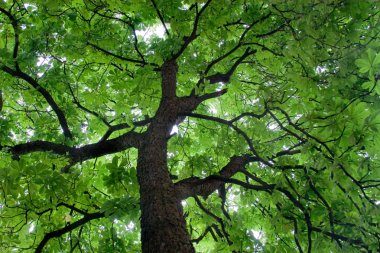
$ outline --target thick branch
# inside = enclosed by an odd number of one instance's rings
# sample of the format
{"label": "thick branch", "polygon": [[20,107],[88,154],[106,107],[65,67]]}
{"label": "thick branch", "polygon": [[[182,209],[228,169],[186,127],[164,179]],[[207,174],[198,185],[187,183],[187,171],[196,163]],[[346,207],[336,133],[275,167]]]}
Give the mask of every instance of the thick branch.
{"label": "thick branch", "polygon": [[212,175],[203,179],[195,177],[188,178],[180,181],[175,184],[175,188],[179,199],[185,199],[191,196],[195,196],[200,195],[206,197],[216,190],[224,183],[232,183],[237,184],[250,189],[259,190],[269,190],[273,189],[274,185],[253,185],[231,178],[234,175],[238,172],[242,170],[244,166],[250,162],[257,161],[257,159],[247,155],[242,156],[235,156],[231,158],[229,163],[221,169],[221,171],[216,175]]}
{"label": "thick branch", "polygon": [[[133,147],[139,148],[142,135],[134,132],[128,132],[118,137],[100,142],[86,145],[81,147],[71,147],[61,144],[54,143],[46,141],[34,141],[22,144],[17,145],[12,147],[7,147],[14,157],[16,159],[21,155],[29,153],[38,152],[51,152],[56,154],[61,155],[67,156],[70,160],[70,165],[80,162],[99,157],[109,154],[116,153],[127,149]],[[67,172],[69,167],[63,169],[63,172]]]}
{"label": "thick branch", "polygon": [[13,59],[16,59],[18,55],[19,46],[20,42],[19,44],[18,22],[16,18],[8,11],[1,7],[0,8],[0,13],[2,13],[6,15],[9,19],[11,22],[14,32],[14,44],[13,55]]}
{"label": "thick branch", "polygon": [[80,162],[109,154],[116,153],[127,149],[132,147],[139,148],[141,140],[143,135],[138,133],[132,132],[128,132],[118,137],[101,142],[86,145],[78,148],[74,148],[71,153],[71,158],[74,163]]}
{"label": "thick branch", "polygon": [[38,253],[42,252],[43,249],[49,240],[55,238],[59,237],[66,233],[70,232],[78,227],[83,225],[95,219],[103,218],[106,215],[102,212],[98,212],[98,213],[87,214],[81,219],[63,228],[47,233],[42,240],[38,245],[35,252]]}
{"label": "thick branch", "polygon": [[0,12],[7,16],[11,22],[14,32],[14,42],[13,57],[15,65],[16,71],[6,66],[1,66],[0,69],[9,74],[17,78],[20,78],[27,82],[37,90],[41,94],[52,108],[56,114],[60,123],[60,124],[65,136],[72,139],[72,135],[70,131],[65,117],[62,111],[55,102],[49,92],[38,84],[36,80],[35,80],[30,76],[20,70],[17,60],[20,42],[19,39],[19,31],[18,22],[16,18],[8,11],[0,7]]}
{"label": "thick branch", "polygon": [[162,67],[162,96],[165,98],[172,98],[176,96],[176,76],[178,69],[178,68],[177,64],[175,60],[169,60],[164,63]]}
{"label": "thick branch", "polygon": [[50,93],[43,87],[34,79],[32,77],[18,69],[19,70],[14,70],[6,66],[1,66],[0,68],[5,72],[13,76],[14,77],[19,78],[27,82],[28,83],[40,93],[45,99],[51,107],[57,116],[58,119],[62,129],[65,136],[69,138],[72,138],[72,133],[71,133],[65,116],[63,112],[54,100]]}

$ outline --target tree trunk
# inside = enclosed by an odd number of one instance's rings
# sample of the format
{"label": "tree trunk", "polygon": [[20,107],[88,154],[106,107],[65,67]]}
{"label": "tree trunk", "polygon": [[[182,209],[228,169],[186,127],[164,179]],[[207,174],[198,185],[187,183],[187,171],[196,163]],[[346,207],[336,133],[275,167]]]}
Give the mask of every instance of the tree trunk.
{"label": "tree trunk", "polygon": [[139,150],[137,169],[140,189],[141,227],[141,231],[142,253],[176,253],[180,252],[182,253],[195,252],[187,229],[180,200],[176,196],[174,186],[169,174],[167,163],[167,134],[172,121],[166,115],[170,106],[161,105],[158,111],[156,119],[149,127],[142,146]]}

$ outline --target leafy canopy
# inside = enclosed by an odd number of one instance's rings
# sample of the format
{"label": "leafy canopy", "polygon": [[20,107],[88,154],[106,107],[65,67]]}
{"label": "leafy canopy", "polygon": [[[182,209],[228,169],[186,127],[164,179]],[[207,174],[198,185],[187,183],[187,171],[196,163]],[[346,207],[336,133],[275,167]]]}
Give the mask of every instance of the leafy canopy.
{"label": "leafy canopy", "polygon": [[[379,6],[377,1],[275,1],[258,1],[230,0],[216,1],[66,0],[1,0],[0,5],[0,66],[1,88],[4,105],[0,115],[0,246],[2,252],[27,252],[44,249],[48,252],[136,252],[140,251],[139,188],[136,176],[137,150],[133,141],[135,134],[144,133],[155,114],[161,100],[161,65],[176,54],[178,67],[176,93],[178,97],[215,94],[201,103],[195,111],[182,115],[168,139],[168,167],[176,186],[186,185],[189,180],[205,179],[201,183],[222,182],[217,188],[184,196],[182,202],[189,232],[198,252],[376,252],[380,249],[379,171],[380,129],[380,71]],[[238,160],[238,165],[231,174],[224,173]]]}

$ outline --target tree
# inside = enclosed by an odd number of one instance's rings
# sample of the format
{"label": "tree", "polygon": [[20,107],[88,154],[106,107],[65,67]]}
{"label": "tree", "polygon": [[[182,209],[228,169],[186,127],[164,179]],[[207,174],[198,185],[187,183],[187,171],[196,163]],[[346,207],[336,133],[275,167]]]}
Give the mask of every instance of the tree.
{"label": "tree", "polygon": [[379,174],[380,72],[379,6],[377,1],[313,0],[302,1],[190,0],[179,1],[101,0],[2,0],[0,4],[0,70],[3,108],[0,114],[1,252],[135,252],[261,252],[376,252],[380,250]]}

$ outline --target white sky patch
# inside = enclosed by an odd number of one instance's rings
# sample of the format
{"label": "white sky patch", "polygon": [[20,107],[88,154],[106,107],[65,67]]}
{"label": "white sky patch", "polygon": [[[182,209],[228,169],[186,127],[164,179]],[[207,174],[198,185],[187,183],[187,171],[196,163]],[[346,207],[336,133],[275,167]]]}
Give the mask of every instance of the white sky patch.
{"label": "white sky patch", "polygon": [[170,135],[175,134],[177,134],[179,131],[179,129],[177,125],[174,125],[170,133]]}
{"label": "white sky patch", "polygon": [[[38,60],[36,65],[39,67],[43,66],[48,70],[53,66],[52,62],[52,58],[50,57],[46,57],[40,56],[39,55]],[[44,74],[44,72],[38,72],[37,75],[38,77],[42,77]]]}
{"label": "white sky patch", "polygon": [[39,56],[38,59],[37,66],[48,65],[50,68],[52,65],[51,61],[52,59],[51,57],[47,57]]}
{"label": "white sky patch", "polygon": [[267,128],[273,131],[274,131],[279,127],[277,123],[271,122],[273,123],[269,123],[267,126]]}
{"label": "white sky patch", "polygon": [[29,227],[28,232],[31,233],[33,232],[35,228],[35,224],[32,222]]}
{"label": "white sky patch", "polygon": [[130,222],[126,225],[124,225],[124,228],[127,229],[125,230],[129,232],[132,231],[135,227],[135,225],[132,221]]}
{"label": "white sky patch", "polygon": [[122,14],[118,13],[113,16],[116,18],[120,19],[124,16]]}
{"label": "white sky patch", "polygon": [[263,231],[259,230],[257,230],[251,229],[250,232],[253,237],[258,240],[260,240],[264,238],[264,234]]}
{"label": "white sky patch", "polygon": [[178,8],[178,9],[183,10],[189,10],[190,5],[186,4],[182,5],[184,6]]}
{"label": "white sky patch", "polygon": [[88,129],[88,124],[82,124],[81,129],[82,133],[87,133]]}
{"label": "white sky patch", "polygon": [[209,108],[209,112],[212,112],[210,113],[216,114],[217,112],[217,110],[215,106],[213,105],[212,104]]}
{"label": "white sky patch", "polygon": [[142,111],[138,108],[133,108],[131,111],[131,113],[135,116],[142,116]]}
{"label": "white sky patch", "polygon": [[34,5],[29,3],[25,3],[24,6],[27,10],[28,8],[28,11],[36,11],[37,9],[38,8]]}
{"label": "white sky patch", "polygon": [[368,158],[369,156],[368,152],[359,152],[358,155],[365,158]]}
{"label": "white sky patch", "polygon": [[28,136],[29,137],[33,137],[34,135],[34,130],[30,129],[29,129],[27,130],[26,131],[26,132]]}
{"label": "white sky patch", "polygon": [[233,210],[231,211],[237,212],[239,208],[239,204],[238,206],[236,199],[237,197],[240,193],[241,192],[237,189],[236,191],[230,194],[228,194],[227,199],[228,209]]}
{"label": "white sky patch", "polygon": [[[161,23],[159,23],[149,27],[148,27],[142,30],[136,30],[136,35],[143,37],[143,39],[145,42],[149,42],[152,37],[156,36],[160,38],[164,38],[165,36],[165,29]],[[170,24],[165,24],[168,29],[170,28]]]}
{"label": "white sky patch", "polygon": [[114,111],[110,111],[107,113],[111,116],[115,116],[116,114],[116,112]]}
{"label": "white sky patch", "polygon": [[316,73],[318,74],[322,74],[326,72],[327,70],[327,68],[323,66],[317,66],[315,70]]}
{"label": "white sky patch", "polygon": [[21,96],[18,100],[17,98],[17,103],[22,106],[25,106],[26,104],[22,97]]}
{"label": "white sky patch", "polygon": [[256,98],[258,99],[255,99],[251,100],[251,104],[253,105],[260,101],[260,99]]}
{"label": "white sky patch", "polygon": [[11,134],[10,138],[14,141],[16,141],[18,139],[16,134],[12,131],[9,133]]}
{"label": "white sky patch", "polygon": [[295,119],[296,120],[298,120],[304,115],[300,114],[296,114]]}

